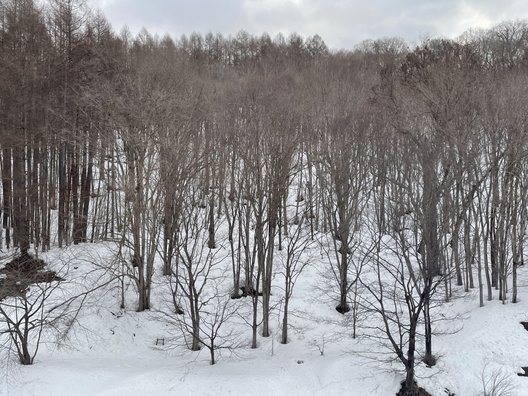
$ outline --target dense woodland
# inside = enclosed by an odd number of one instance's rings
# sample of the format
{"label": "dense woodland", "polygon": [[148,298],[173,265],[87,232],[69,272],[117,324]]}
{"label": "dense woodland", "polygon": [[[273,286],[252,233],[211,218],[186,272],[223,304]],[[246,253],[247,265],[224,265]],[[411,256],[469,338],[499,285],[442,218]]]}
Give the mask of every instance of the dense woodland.
{"label": "dense woodland", "polygon": [[[0,248],[23,261],[49,249],[110,240],[118,247],[120,275],[135,285],[138,312],[151,308],[152,277],[158,271],[170,278],[175,311],[185,316],[193,350],[208,346],[201,334],[204,286],[215,269],[215,251],[229,251],[229,271],[221,275],[231,283],[230,297],[252,299],[254,308],[249,322],[255,348],[258,334],[269,337],[270,296],[279,256],[284,273],[285,300],[282,341],[288,343],[288,301],[304,266],[303,249],[317,243],[335,292],[334,308],[344,315],[355,315],[360,308],[376,313],[381,321],[378,329],[407,371],[405,387],[411,395],[418,349],[428,364],[435,365],[432,326],[435,306],[451,299],[453,289],[479,288],[481,305],[492,299],[517,302],[517,270],[523,263],[528,201],[528,23],[507,21],[488,30],[469,31],[457,39],[426,39],[414,48],[397,38],[366,41],[353,50],[331,52],[320,37],[250,35],[242,31],[231,38],[213,34],[160,38],[143,31],[134,37],[126,29],[117,35],[104,17],[73,0],[50,0],[43,4],[30,0],[1,0],[0,5],[0,99],[1,207]],[[209,344],[214,362],[214,322]],[[33,358],[21,352],[21,363],[30,364]],[[358,288],[368,292],[369,298],[356,298]]]}

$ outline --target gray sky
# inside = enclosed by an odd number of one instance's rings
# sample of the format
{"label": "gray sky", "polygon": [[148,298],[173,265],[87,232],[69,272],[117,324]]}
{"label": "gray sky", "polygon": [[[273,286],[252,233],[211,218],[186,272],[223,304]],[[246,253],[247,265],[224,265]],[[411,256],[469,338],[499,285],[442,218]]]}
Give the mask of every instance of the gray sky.
{"label": "gray sky", "polygon": [[209,31],[233,35],[242,30],[259,35],[266,32],[273,37],[280,32],[286,35],[294,31],[304,36],[319,34],[331,49],[351,48],[365,39],[398,36],[412,42],[427,36],[455,37],[471,27],[489,27],[504,20],[528,19],[528,0],[87,0],[91,7],[101,9],[117,32],[126,24],[134,35],[144,26],[152,33],[161,35],[168,33],[176,37],[196,31],[204,34]]}

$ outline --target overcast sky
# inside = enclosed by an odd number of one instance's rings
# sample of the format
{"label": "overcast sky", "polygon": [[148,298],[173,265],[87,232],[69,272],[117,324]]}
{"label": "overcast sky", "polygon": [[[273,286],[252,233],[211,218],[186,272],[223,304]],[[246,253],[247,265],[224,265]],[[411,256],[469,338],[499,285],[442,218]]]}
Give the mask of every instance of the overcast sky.
{"label": "overcast sky", "polygon": [[232,34],[242,30],[259,35],[266,32],[273,37],[280,32],[286,35],[294,31],[304,36],[319,34],[331,49],[351,48],[365,39],[397,36],[413,42],[427,36],[455,37],[471,27],[489,27],[502,21],[528,18],[528,0],[87,0],[91,7],[101,9],[117,32],[126,24],[134,35],[144,26],[152,33],[161,35],[168,33],[175,37],[194,32]]}

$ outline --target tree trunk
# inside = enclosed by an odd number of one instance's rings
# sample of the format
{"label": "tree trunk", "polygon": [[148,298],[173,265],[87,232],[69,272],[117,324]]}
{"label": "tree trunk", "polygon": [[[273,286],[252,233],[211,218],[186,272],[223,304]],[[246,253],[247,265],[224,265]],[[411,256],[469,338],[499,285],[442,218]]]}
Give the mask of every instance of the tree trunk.
{"label": "tree trunk", "polygon": [[427,295],[424,302],[424,310],[425,332],[425,343],[426,349],[424,359],[424,363],[429,366],[435,366],[436,362],[432,352],[432,331],[430,311],[430,300],[427,291]]}
{"label": "tree trunk", "polygon": [[27,213],[27,206],[26,197],[27,199],[26,182],[24,156],[24,148],[19,146],[13,147],[13,195],[15,203],[14,206],[14,229],[16,242],[20,250],[21,257],[27,257],[30,243],[29,238],[29,231]]}
{"label": "tree trunk", "polygon": [[348,304],[348,246],[342,239],[341,244],[341,249],[340,253],[341,257],[339,265],[339,272],[340,280],[339,284],[340,290],[340,299],[339,305],[335,308],[339,313],[344,314],[350,311],[350,308]]}
{"label": "tree trunk", "polygon": [[414,394],[415,383],[414,379],[415,375],[415,355],[416,333],[416,328],[417,322],[415,318],[413,318],[410,324],[408,349],[406,363],[406,377],[404,386],[405,390],[404,396],[405,395],[413,396]]}
{"label": "tree trunk", "polygon": [[424,158],[422,162],[423,172],[423,197],[422,208],[424,216],[423,223],[423,238],[425,246],[426,270],[429,276],[433,277],[440,274],[439,259],[438,223],[437,202],[437,179],[435,166],[435,162],[432,155],[428,158]]}
{"label": "tree trunk", "polygon": [[288,285],[286,288],[286,292],[283,317],[282,330],[281,343],[283,344],[287,344],[288,342],[288,318],[289,300],[288,293],[289,295]]}
{"label": "tree trunk", "polygon": [[65,227],[67,206],[66,197],[66,149],[64,145],[62,144],[59,149],[58,179],[59,189],[58,221],[58,244],[59,248],[63,247],[65,240]]}
{"label": "tree trunk", "polygon": [[3,213],[2,226],[5,231],[5,235],[6,245],[9,250],[11,243],[11,235],[10,231],[11,227],[12,211],[12,169],[11,164],[12,158],[11,153],[11,149],[3,148],[2,153],[2,178],[3,200]]}

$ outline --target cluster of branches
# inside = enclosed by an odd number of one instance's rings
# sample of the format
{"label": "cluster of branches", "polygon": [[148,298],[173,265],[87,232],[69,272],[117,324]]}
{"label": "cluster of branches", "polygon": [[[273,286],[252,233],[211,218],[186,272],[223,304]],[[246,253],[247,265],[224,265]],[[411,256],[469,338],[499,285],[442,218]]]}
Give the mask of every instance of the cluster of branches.
{"label": "cluster of branches", "polygon": [[[176,41],[167,36],[161,39],[143,31],[134,38],[126,30],[117,36],[102,15],[92,13],[75,0],[51,0],[41,7],[31,0],[4,0],[0,2],[0,121],[2,221],[0,244],[18,248],[21,254],[74,243],[114,240],[119,246],[122,273],[136,285],[139,311],[150,309],[153,274],[158,268],[173,279],[173,301],[177,312],[184,298],[188,312],[192,308],[192,349],[200,347],[201,285],[217,261],[203,249],[225,248],[230,254],[232,298],[247,297],[253,299],[252,344],[256,348],[259,323],[264,337],[270,336],[271,289],[277,272],[284,274],[286,298],[290,299],[308,241],[317,241],[327,253],[327,267],[336,289],[337,311],[345,315],[359,283],[374,296],[363,303],[384,317],[383,330],[406,367],[414,368],[413,335],[420,320],[425,320],[426,360],[432,364],[430,300],[439,289],[449,301],[454,286],[479,287],[481,305],[497,291],[499,299],[517,301],[517,267],[522,265],[527,203],[526,190],[528,26],[525,22],[507,22],[485,31],[471,31],[456,40],[430,39],[411,50],[399,38],[365,42],[353,51],[330,52],[320,37],[254,37],[242,32],[233,37],[193,34]],[[382,302],[387,296],[404,301],[410,312],[405,324]],[[391,322],[410,331],[396,343]],[[379,276],[371,279],[362,275],[368,263]],[[394,292],[384,293],[391,278]],[[228,231],[218,236],[219,225]],[[287,342],[287,324],[282,339]]]}

